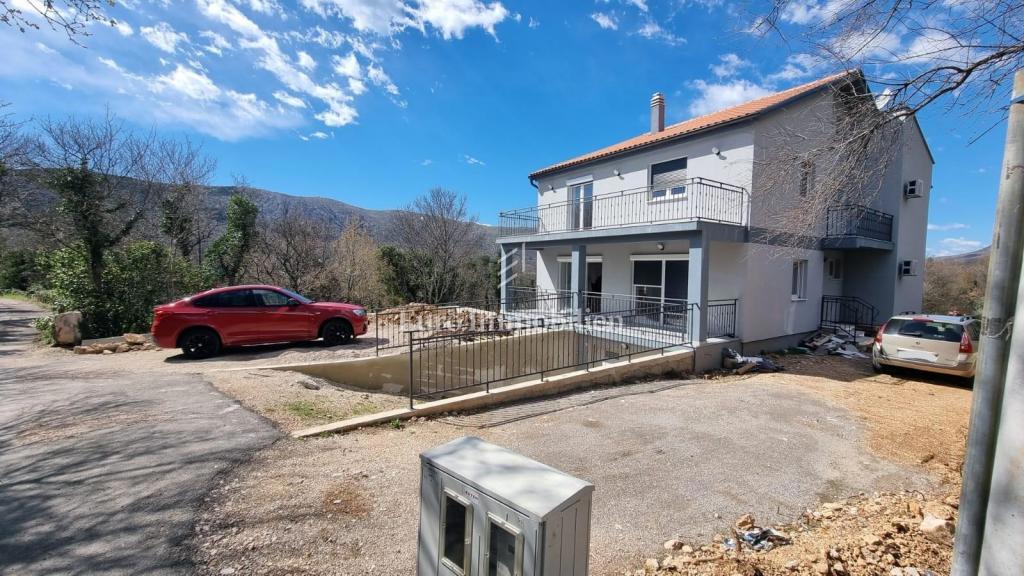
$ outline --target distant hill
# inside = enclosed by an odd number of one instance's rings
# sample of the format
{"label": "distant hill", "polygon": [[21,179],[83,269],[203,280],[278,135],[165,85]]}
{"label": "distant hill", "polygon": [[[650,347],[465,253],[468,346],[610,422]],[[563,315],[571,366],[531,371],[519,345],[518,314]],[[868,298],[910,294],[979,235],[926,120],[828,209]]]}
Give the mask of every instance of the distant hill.
{"label": "distant hill", "polygon": [[[352,220],[359,221],[378,243],[385,244],[395,242],[394,224],[399,210],[371,210],[330,198],[292,195],[263,189],[248,187],[246,192],[259,209],[261,218],[273,219],[286,213],[295,214],[325,222],[338,233]],[[235,186],[209,186],[208,191],[209,216],[215,225],[215,234],[220,234],[226,223],[226,211],[229,198],[241,189]],[[479,225],[482,235],[482,249],[496,251],[495,241],[498,232],[494,227]],[[33,191],[38,206],[45,207],[51,205],[57,200],[51,192],[25,182]],[[147,214],[146,221],[139,231],[139,235],[151,237],[157,234],[156,224],[160,219],[159,213]],[[20,233],[8,229],[4,235],[16,245],[32,241],[27,238],[18,243]]]}
{"label": "distant hill", "polygon": [[990,252],[990,246],[978,250],[966,253],[946,256],[940,256],[934,257],[934,260],[949,262],[955,262],[964,264],[973,263],[988,257]]}

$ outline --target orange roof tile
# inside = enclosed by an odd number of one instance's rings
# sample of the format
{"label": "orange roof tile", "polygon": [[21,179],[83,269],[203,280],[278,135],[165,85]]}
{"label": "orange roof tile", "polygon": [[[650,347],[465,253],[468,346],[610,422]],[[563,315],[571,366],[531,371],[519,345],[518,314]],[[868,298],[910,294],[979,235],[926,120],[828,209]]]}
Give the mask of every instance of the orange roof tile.
{"label": "orange roof tile", "polygon": [[641,148],[677,138],[713,127],[752,117],[814,91],[844,77],[861,74],[859,70],[842,72],[732,107],[705,115],[689,119],[667,127],[663,131],[656,133],[645,133],[610,146],[538,170],[530,174],[531,179],[546,174],[624,152]]}

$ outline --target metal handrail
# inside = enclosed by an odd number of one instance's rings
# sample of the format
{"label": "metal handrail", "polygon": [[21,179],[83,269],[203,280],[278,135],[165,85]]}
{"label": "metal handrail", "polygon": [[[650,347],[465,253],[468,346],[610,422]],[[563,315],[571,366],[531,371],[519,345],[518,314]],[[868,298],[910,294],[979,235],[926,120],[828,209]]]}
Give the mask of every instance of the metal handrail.
{"label": "metal handrail", "polygon": [[[499,236],[547,233],[608,228],[622,226],[677,221],[704,221],[747,226],[749,205],[747,190],[742,187],[701,177],[695,177],[659,186],[646,186],[603,193],[584,199],[571,199],[500,212]],[[664,196],[654,197],[653,192],[663,190]]]}
{"label": "metal handrail", "polygon": [[826,215],[826,237],[862,237],[891,242],[893,230],[893,216],[882,211],[862,205],[854,204],[844,204],[838,206],[830,207]]}

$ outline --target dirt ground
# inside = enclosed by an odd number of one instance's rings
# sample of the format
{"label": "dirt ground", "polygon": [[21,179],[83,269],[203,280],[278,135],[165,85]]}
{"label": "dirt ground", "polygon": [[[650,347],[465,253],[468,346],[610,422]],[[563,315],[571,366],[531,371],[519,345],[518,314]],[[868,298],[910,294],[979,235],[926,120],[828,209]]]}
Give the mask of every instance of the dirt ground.
{"label": "dirt ground", "polygon": [[[894,532],[892,510],[954,494],[963,453],[971,391],[956,381],[905,375],[875,376],[866,361],[829,357],[784,357],[787,372],[729,377],[686,383],[653,393],[624,396],[482,428],[473,427],[480,415],[453,416],[409,424],[401,430],[384,426],[335,437],[282,441],[223,478],[202,509],[192,543],[200,574],[413,574],[416,544],[419,452],[458,436],[476,435],[519,451],[596,483],[591,553],[591,574],[624,574],[643,568],[644,560],[665,554],[660,544],[671,537],[713,549],[712,537],[726,533],[735,517],[752,511],[761,523],[791,525],[824,503],[857,513],[813,518],[795,528],[794,544],[764,555],[763,574],[813,570],[824,554],[828,567],[862,552],[852,548],[866,530]],[[910,555],[910,541],[919,547],[920,569],[948,570],[949,546],[927,542],[914,530],[897,535]],[[730,561],[695,565],[690,573],[755,574],[751,566]],[[850,561],[842,568],[850,574],[890,574],[888,566]],[[239,384],[219,383],[223,391],[258,388],[262,379],[252,375]]]}

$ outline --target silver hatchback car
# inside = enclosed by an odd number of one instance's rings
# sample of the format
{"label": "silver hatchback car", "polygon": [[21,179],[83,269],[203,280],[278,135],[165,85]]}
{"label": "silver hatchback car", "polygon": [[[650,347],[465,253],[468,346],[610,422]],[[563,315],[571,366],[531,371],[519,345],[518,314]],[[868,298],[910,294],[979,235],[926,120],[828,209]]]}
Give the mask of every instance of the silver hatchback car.
{"label": "silver hatchback car", "polygon": [[974,378],[980,334],[980,321],[968,316],[920,315],[898,315],[887,321],[877,333],[872,349],[872,364],[875,370],[881,372],[888,366],[906,368],[970,378]]}

